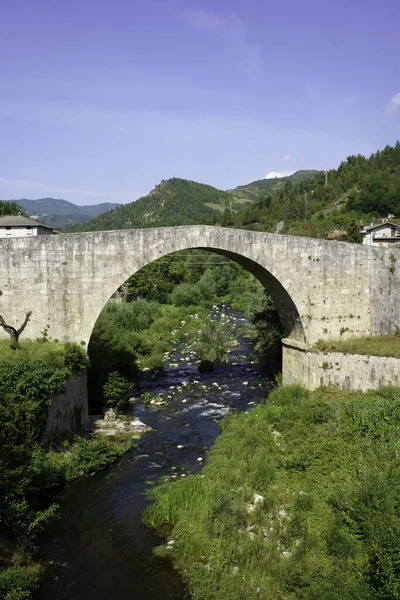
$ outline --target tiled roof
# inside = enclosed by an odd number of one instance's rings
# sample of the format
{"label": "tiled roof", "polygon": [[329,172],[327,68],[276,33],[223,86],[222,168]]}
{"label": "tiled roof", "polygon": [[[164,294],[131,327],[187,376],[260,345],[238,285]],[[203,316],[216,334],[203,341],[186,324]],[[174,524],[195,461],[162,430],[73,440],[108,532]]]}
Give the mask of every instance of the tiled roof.
{"label": "tiled roof", "polygon": [[391,226],[395,228],[400,229],[400,225],[387,221],[383,223],[380,223],[364,227],[363,230],[364,232],[369,231],[373,229],[375,229],[379,227]]}
{"label": "tiled roof", "polygon": [[27,218],[20,215],[16,216],[8,216],[0,217],[0,227],[9,226],[38,226],[46,228],[53,230],[53,228],[48,226],[49,225],[42,224],[32,219]]}

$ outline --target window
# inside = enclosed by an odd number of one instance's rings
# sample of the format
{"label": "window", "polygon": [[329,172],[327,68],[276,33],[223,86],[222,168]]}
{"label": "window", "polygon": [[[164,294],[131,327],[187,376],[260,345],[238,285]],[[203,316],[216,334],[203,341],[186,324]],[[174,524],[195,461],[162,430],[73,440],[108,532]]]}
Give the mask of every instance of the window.
{"label": "window", "polygon": [[6,226],[6,230],[11,230],[11,226]]}
{"label": "window", "polygon": [[31,230],[32,228],[32,226],[27,226],[26,228],[27,230]]}

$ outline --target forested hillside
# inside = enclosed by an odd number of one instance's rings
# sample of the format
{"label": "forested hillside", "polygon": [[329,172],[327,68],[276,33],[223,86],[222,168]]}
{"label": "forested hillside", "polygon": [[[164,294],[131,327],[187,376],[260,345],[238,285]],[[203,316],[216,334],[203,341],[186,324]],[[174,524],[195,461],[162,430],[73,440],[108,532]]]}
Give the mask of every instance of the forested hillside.
{"label": "forested hillside", "polygon": [[184,225],[189,224],[204,223],[230,203],[231,197],[229,193],[217,189],[211,186],[177,178],[172,178],[158,184],[150,194],[111,212],[106,213],[92,219],[83,225],[74,227],[73,231],[88,231],[163,226]]}
{"label": "forested hillside", "polygon": [[263,193],[252,206],[247,206],[237,213],[226,211],[212,220],[212,224],[216,224],[313,237],[326,237],[328,232],[333,230],[346,231],[348,239],[356,236],[360,222],[367,222],[390,214],[400,216],[400,142],[393,147],[389,146],[367,158],[361,155],[351,156],[341,163],[339,167],[328,172],[326,181],[325,173],[319,173],[311,179],[294,184],[290,180],[274,194]]}
{"label": "forested hillside", "polygon": [[313,177],[319,173],[319,171],[313,170],[300,170],[288,176],[271,178],[266,178],[254,181],[248,184],[239,186],[230,192],[236,197],[234,198],[241,199],[253,200],[258,198],[260,194],[260,191],[267,192],[272,194],[282,189],[286,183],[290,182],[294,184],[301,181],[305,181]]}
{"label": "forested hillside", "polygon": [[300,171],[289,177],[256,181],[227,192],[219,190],[211,186],[177,178],[161,182],[149,195],[115,210],[101,215],[71,229],[75,231],[102,230],[195,224],[209,224],[312,237],[326,238],[330,231],[335,238],[351,241],[361,241],[358,232],[360,224],[389,215],[400,216],[400,142],[393,147],[389,146],[367,158],[361,155],[351,156],[341,163],[337,169],[331,169],[328,173],[313,171]]}
{"label": "forested hillside", "polygon": [[248,206],[259,198],[261,192],[267,190],[271,192],[282,187],[288,181],[294,182],[308,178],[318,171],[299,171],[291,176],[266,180],[259,180],[245,186],[240,186],[234,190],[222,191],[211,186],[179,178],[173,178],[162,182],[149,194],[114,211],[105,213],[83,224],[70,228],[74,231],[107,230],[125,228],[133,228],[195,224],[208,224],[216,220],[220,221],[224,210],[239,212],[244,206]]}

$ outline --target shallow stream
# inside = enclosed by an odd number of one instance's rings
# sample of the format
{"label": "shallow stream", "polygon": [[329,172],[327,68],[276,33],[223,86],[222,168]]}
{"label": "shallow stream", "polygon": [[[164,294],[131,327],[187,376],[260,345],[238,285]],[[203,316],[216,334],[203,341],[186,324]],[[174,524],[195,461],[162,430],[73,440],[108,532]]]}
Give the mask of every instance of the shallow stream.
{"label": "shallow stream", "polygon": [[[238,345],[231,350],[229,364],[216,368],[212,374],[199,374],[191,348],[177,344],[167,363],[165,372],[155,378],[142,381],[136,393],[148,392],[167,401],[160,406],[138,403],[134,408],[135,417],[154,428],[141,439],[137,448],[129,452],[111,467],[86,479],[75,483],[61,492],[56,500],[60,505],[58,517],[41,539],[39,551],[41,556],[53,561],[53,567],[35,597],[39,600],[182,600],[188,598],[183,583],[170,562],[153,556],[152,547],[162,543],[161,539],[143,525],[142,514],[146,504],[146,489],[161,477],[175,479],[200,471],[206,460],[206,450],[212,446],[219,433],[218,421],[230,410],[245,411],[265,398],[271,386],[254,350],[254,341],[239,335]],[[213,308],[211,317],[219,321],[222,313],[231,326],[241,331],[248,326],[242,314],[223,306]]]}

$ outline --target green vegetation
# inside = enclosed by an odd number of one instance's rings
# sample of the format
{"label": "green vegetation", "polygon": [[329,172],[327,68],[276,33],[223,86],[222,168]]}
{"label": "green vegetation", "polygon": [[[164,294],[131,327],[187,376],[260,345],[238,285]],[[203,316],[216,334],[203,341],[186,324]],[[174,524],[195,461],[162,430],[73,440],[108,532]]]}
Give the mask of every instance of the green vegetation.
{"label": "green vegetation", "polygon": [[308,351],[312,352],[321,352],[325,353],[332,352],[340,352],[346,354],[354,354],[369,355],[400,358],[400,335],[381,335],[383,336],[367,337],[343,340],[320,340]]}
{"label": "green vegetation", "polygon": [[[125,287],[125,301],[119,303],[111,302],[106,305],[95,324],[88,350],[91,365],[88,369],[90,401],[92,405],[103,403],[105,399],[104,388],[111,373],[132,382],[139,378],[142,369],[163,369],[165,353],[171,352],[175,342],[181,339],[197,344],[199,360],[211,363],[222,360],[226,353],[227,341],[232,339],[232,333],[212,324],[208,316],[210,306],[214,303],[231,303],[235,309],[242,310],[254,325],[254,335],[258,336],[259,351],[269,356],[271,373],[280,369],[280,340],[282,332],[278,316],[271,300],[254,277],[234,263],[220,256],[205,251],[188,251],[165,257],[145,267],[128,280]],[[123,403],[113,396],[108,402],[120,409]],[[106,393],[112,393],[110,386]]]}
{"label": "green vegetation", "polygon": [[73,231],[87,231],[164,226],[185,225],[206,222],[216,211],[208,205],[229,206],[231,196],[228,192],[221,191],[211,186],[177,178],[172,178],[159,184],[148,195],[121,207],[114,211],[105,213],[94,218],[81,225],[73,227]]}
{"label": "green vegetation", "polygon": [[320,172],[315,170],[300,170],[288,176],[257,180],[248,184],[239,186],[232,191],[232,194],[237,198],[252,199],[250,200],[258,199],[260,191],[270,194],[272,194],[282,189],[288,183],[295,184],[315,177]]}
{"label": "green vegetation", "polygon": [[[368,159],[361,155],[348,157],[339,167],[328,172],[326,185],[325,175],[322,171],[306,181],[296,182],[288,181],[274,193],[261,193],[252,205],[248,205],[238,212],[213,217],[213,223],[222,225],[312,237],[325,238],[330,231],[336,230],[339,239],[355,242],[361,241],[357,234],[360,222],[369,222],[380,217],[386,217],[389,213],[400,215],[400,178],[400,141],[393,147],[388,146],[383,150],[371,155]],[[305,199],[307,203],[307,219],[305,219]]]}
{"label": "green vegetation", "polygon": [[324,172],[310,171],[300,171],[289,177],[256,181],[227,192],[205,185],[176,178],[161,182],[149,195],[109,213],[105,213],[74,229],[78,231],[194,224],[208,224],[320,238],[326,238],[331,231],[336,239],[357,243],[361,241],[358,231],[360,222],[366,223],[391,214],[400,215],[400,142],[393,147],[388,146],[367,158],[361,155],[350,156],[335,169],[329,170],[326,181]]}
{"label": "green vegetation", "polygon": [[130,382],[116,371],[110,373],[109,377],[103,387],[103,395],[108,405],[115,409],[117,413],[121,411],[128,401],[132,388],[132,386]]}
{"label": "green vegetation", "polygon": [[212,371],[214,363],[223,363],[228,361],[228,356],[227,352],[232,342],[232,334],[222,322],[209,322],[202,326],[199,331],[196,339],[194,345],[197,359],[201,361],[199,367],[199,371]]}
{"label": "green vegetation", "polygon": [[168,479],[148,493],[153,502],[145,512],[144,521],[167,535],[171,543],[157,547],[156,554],[171,557],[185,578],[193,600],[296,600],[394,600],[400,598],[400,467],[399,462],[400,390],[391,388],[367,394],[322,390],[310,393],[299,387],[282,387],[271,393],[268,401],[246,414],[228,416],[223,422],[221,434],[209,455],[202,474],[175,481]]}
{"label": "green vegetation", "polygon": [[13,216],[19,215],[20,214],[24,216],[27,216],[24,210],[18,205],[16,201],[11,201],[9,202],[0,200],[0,217],[12,215]]}
{"label": "green vegetation", "polygon": [[87,361],[85,353],[80,346],[72,344],[57,344],[46,341],[20,342],[16,349],[12,349],[7,341],[0,341],[0,576],[0,597],[9,600],[25,600],[37,586],[44,568],[30,557],[30,551],[35,534],[42,529],[58,508],[51,502],[50,493],[53,488],[71,479],[105,466],[126,450],[126,442],[114,442],[107,439],[86,440],[77,438],[74,444],[67,444],[61,447],[61,452],[47,452],[43,447],[46,426],[48,405],[53,397],[63,392],[67,381],[72,374],[86,367]]}

